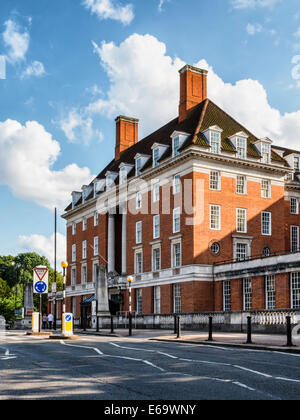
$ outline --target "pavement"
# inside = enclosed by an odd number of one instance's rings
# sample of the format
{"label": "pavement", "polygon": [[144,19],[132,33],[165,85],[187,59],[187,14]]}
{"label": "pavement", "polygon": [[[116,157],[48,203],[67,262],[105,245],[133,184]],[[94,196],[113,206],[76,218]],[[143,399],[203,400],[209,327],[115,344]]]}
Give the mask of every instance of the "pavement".
{"label": "pavement", "polygon": [[[246,343],[247,339],[247,335],[242,333],[213,332],[213,341],[208,341],[208,332],[196,332],[186,331],[182,332],[181,337],[178,339],[174,331],[168,330],[133,330],[132,338],[141,338],[156,341],[177,342],[195,344],[215,346],[232,347],[250,349],[277,351],[295,353],[300,353],[300,336],[293,336],[293,347],[287,347],[287,335],[256,334],[252,334],[252,344]],[[128,337],[128,330],[124,329],[116,329],[112,335],[109,330],[102,330],[98,333],[93,330],[82,331],[77,329],[76,333],[89,335],[93,335],[113,337]]]}

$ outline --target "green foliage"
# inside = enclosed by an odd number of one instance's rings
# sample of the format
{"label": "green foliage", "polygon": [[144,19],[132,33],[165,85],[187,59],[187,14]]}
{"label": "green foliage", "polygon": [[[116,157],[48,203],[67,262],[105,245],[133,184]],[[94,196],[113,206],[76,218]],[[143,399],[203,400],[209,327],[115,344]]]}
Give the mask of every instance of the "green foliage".
{"label": "green foliage", "polygon": [[[46,266],[49,270],[49,289],[51,292],[51,285],[54,281],[55,274],[53,269],[51,267],[48,259],[33,252],[31,253],[23,253],[19,254],[15,257],[11,256],[0,256],[0,315],[2,315],[8,320],[14,320],[14,309],[20,309],[23,304],[23,300],[24,286],[29,282],[33,282],[33,269],[40,265]],[[63,278],[60,273],[56,273],[57,292],[63,290]],[[47,312],[47,295],[42,295],[42,311]],[[35,310],[39,310],[39,295],[34,294],[34,304]]]}

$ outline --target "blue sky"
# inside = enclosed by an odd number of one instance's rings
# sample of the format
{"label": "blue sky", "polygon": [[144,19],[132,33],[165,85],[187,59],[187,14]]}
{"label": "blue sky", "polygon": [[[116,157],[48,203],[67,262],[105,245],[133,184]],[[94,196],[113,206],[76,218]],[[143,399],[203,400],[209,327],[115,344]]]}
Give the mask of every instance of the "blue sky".
{"label": "blue sky", "polygon": [[[0,56],[5,57],[5,78],[1,78],[1,59],[0,64],[0,216],[0,254],[37,250],[52,259],[53,208],[56,204],[61,211],[70,198],[71,192],[90,180],[113,158],[115,135],[114,118],[121,113],[140,118],[140,137],[176,116],[178,101],[178,69],[187,63],[209,68],[209,97],[242,122],[258,136],[269,136],[277,144],[298,147],[300,133],[300,0],[38,0],[3,0],[0,4]],[[61,219],[59,225],[60,256],[63,257],[65,226]]]}

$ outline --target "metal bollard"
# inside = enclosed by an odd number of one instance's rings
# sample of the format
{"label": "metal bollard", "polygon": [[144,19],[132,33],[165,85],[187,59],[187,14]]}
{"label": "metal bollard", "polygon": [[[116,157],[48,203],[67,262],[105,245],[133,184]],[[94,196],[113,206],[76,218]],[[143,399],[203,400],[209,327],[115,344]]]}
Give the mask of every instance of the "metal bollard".
{"label": "metal bollard", "polygon": [[132,315],[133,314],[129,313],[129,336],[132,336]]}
{"label": "metal bollard", "polygon": [[174,334],[177,334],[177,317],[178,316],[174,315]]}
{"label": "metal bollard", "polygon": [[292,347],[293,346],[292,333],[291,320],[291,316],[287,316],[286,318],[287,328],[287,345],[288,347]]}
{"label": "metal bollard", "polygon": [[113,315],[112,317],[111,315],[111,334],[115,333],[114,332]]}
{"label": "metal bollard", "polygon": [[209,334],[207,342],[208,341],[213,341],[213,318],[211,315],[209,318]]}
{"label": "metal bollard", "polygon": [[178,339],[181,338],[181,318],[179,315],[177,318],[177,337]]}
{"label": "metal bollard", "polygon": [[247,316],[247,343],[245,344],[252,344],[252,320],[250,315],[248,318]]}

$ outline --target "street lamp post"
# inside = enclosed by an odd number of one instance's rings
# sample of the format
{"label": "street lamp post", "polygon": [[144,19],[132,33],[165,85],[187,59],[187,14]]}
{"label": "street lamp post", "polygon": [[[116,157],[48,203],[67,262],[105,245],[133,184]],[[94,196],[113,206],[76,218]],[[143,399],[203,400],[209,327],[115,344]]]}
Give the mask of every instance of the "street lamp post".
{"label": "street lamp post", "polygon": [[128,283],[129,297],[129,336],[132,336],[132,299],[131,286],[133,279],[133,277],[129,276],[127,279]]}
{"label": "street lamp post", "polygon": [[65,314],[66,312],[66,270],[68,266],[68,263],[65,261],[64,260],[61,264],[61,266],[63,269],[63,302],[62,313]]}

